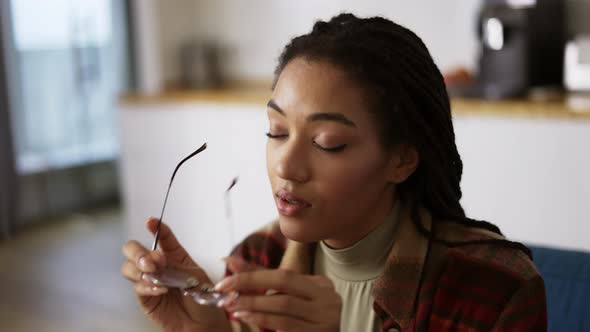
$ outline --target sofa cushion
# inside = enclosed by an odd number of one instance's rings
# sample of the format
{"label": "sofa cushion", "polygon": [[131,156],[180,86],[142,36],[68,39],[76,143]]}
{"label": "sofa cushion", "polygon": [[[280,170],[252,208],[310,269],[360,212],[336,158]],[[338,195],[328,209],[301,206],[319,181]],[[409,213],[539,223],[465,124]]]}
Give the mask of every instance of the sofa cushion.
{"label": "sofa cushion", "polygon": [[544,278],[547,298],[549,331],[590,331],[590,253],[586,252],[564,250],[542,247],[528,246],[532,251],[535,264]]}

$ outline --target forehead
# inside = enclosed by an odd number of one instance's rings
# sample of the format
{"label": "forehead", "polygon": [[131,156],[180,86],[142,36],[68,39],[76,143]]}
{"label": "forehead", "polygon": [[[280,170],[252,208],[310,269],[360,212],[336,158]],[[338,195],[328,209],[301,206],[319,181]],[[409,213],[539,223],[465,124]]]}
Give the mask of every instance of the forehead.
{"label": "forehead", "polygon": [[320,112],[334,112],[341,113],[355,122],[365,122],[369,116],[367,96],[361,85],[353,80],[349,75],[335,65],[325,61],[296,58],[289,62],[280,75],[271,98],[288,114],[299,114],[303,115]]}

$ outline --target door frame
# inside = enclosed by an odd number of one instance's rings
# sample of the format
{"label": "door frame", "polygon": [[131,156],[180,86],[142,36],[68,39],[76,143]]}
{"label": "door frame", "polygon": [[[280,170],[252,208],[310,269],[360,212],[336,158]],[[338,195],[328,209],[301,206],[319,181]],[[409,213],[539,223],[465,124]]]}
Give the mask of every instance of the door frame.
{"label": "door frame", "polygon": [[7,50],[9,46],[8,40],[9,36],[9,1],[0,1],[0,184],[0,222],[0,240],[9,238],[13,230],[17,216],[18,192],[18,185],[13,135],[11,117],[11,109],[9,87],[9,69],[6,61],[8,54]]}

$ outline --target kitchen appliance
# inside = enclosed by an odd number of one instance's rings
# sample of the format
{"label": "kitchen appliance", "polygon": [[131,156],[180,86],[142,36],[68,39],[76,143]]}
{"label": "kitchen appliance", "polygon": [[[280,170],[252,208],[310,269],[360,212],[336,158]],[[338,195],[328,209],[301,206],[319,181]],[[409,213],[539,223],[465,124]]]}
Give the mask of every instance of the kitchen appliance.
{"label": "kitchen appliance", "polygon": [[531,88],[548,87],[562,88],[563,84],[563,53],[565,42],[565,0],[484,0],[477,21],[477,30],[479,49],[478,73],[475,84],[454,94],[493,99],[509,98],[525,95]]}
{"label": "kitchen appliance", "polygon": [[564,82],[567,89],[574,92],[586,92],[590,93],[590,35],[580,36],[568,42],[565,49],[564,78]]}

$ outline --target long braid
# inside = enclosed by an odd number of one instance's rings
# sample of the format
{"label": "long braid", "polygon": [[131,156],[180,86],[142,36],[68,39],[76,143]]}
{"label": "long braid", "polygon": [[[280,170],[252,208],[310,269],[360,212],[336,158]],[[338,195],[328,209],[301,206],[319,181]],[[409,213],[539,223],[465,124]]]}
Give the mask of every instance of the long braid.
{"label": "long braid", "polygon": [[[487,222],[467,218],[460,202],[462,194],[460,186],[463,164],[456,146],[449,99],[443,77],[422,40],[411,31],[385,18],[377,17],[361,19],[347,12],[334,17],[329,22],[319,21],[314,24],[312,31],[308,34],[293,38],[281,54],[275,73],[275,84],[281,72],[290,61],[298,57],[328,61],[342,69],[360,82],[375,103],[371,110],[381,126],[380,135],[383,145],[388,148],[400,143],[413,145],[421,158],[417,169],[406,181],[398,185],[397,190],[401,197],[410,202],[412,219],[421,233],[433,240],[452,246],[473,244],[469,242],[452,243],[437,238],[422,225],[418,212],[420,206],[426,207],[437,221],[455,222],[472,227],[479,227],[501,234],[497,227]],[[530,256],[530,251],[522,245],[503,240],[486,241],[521,248]]]}

